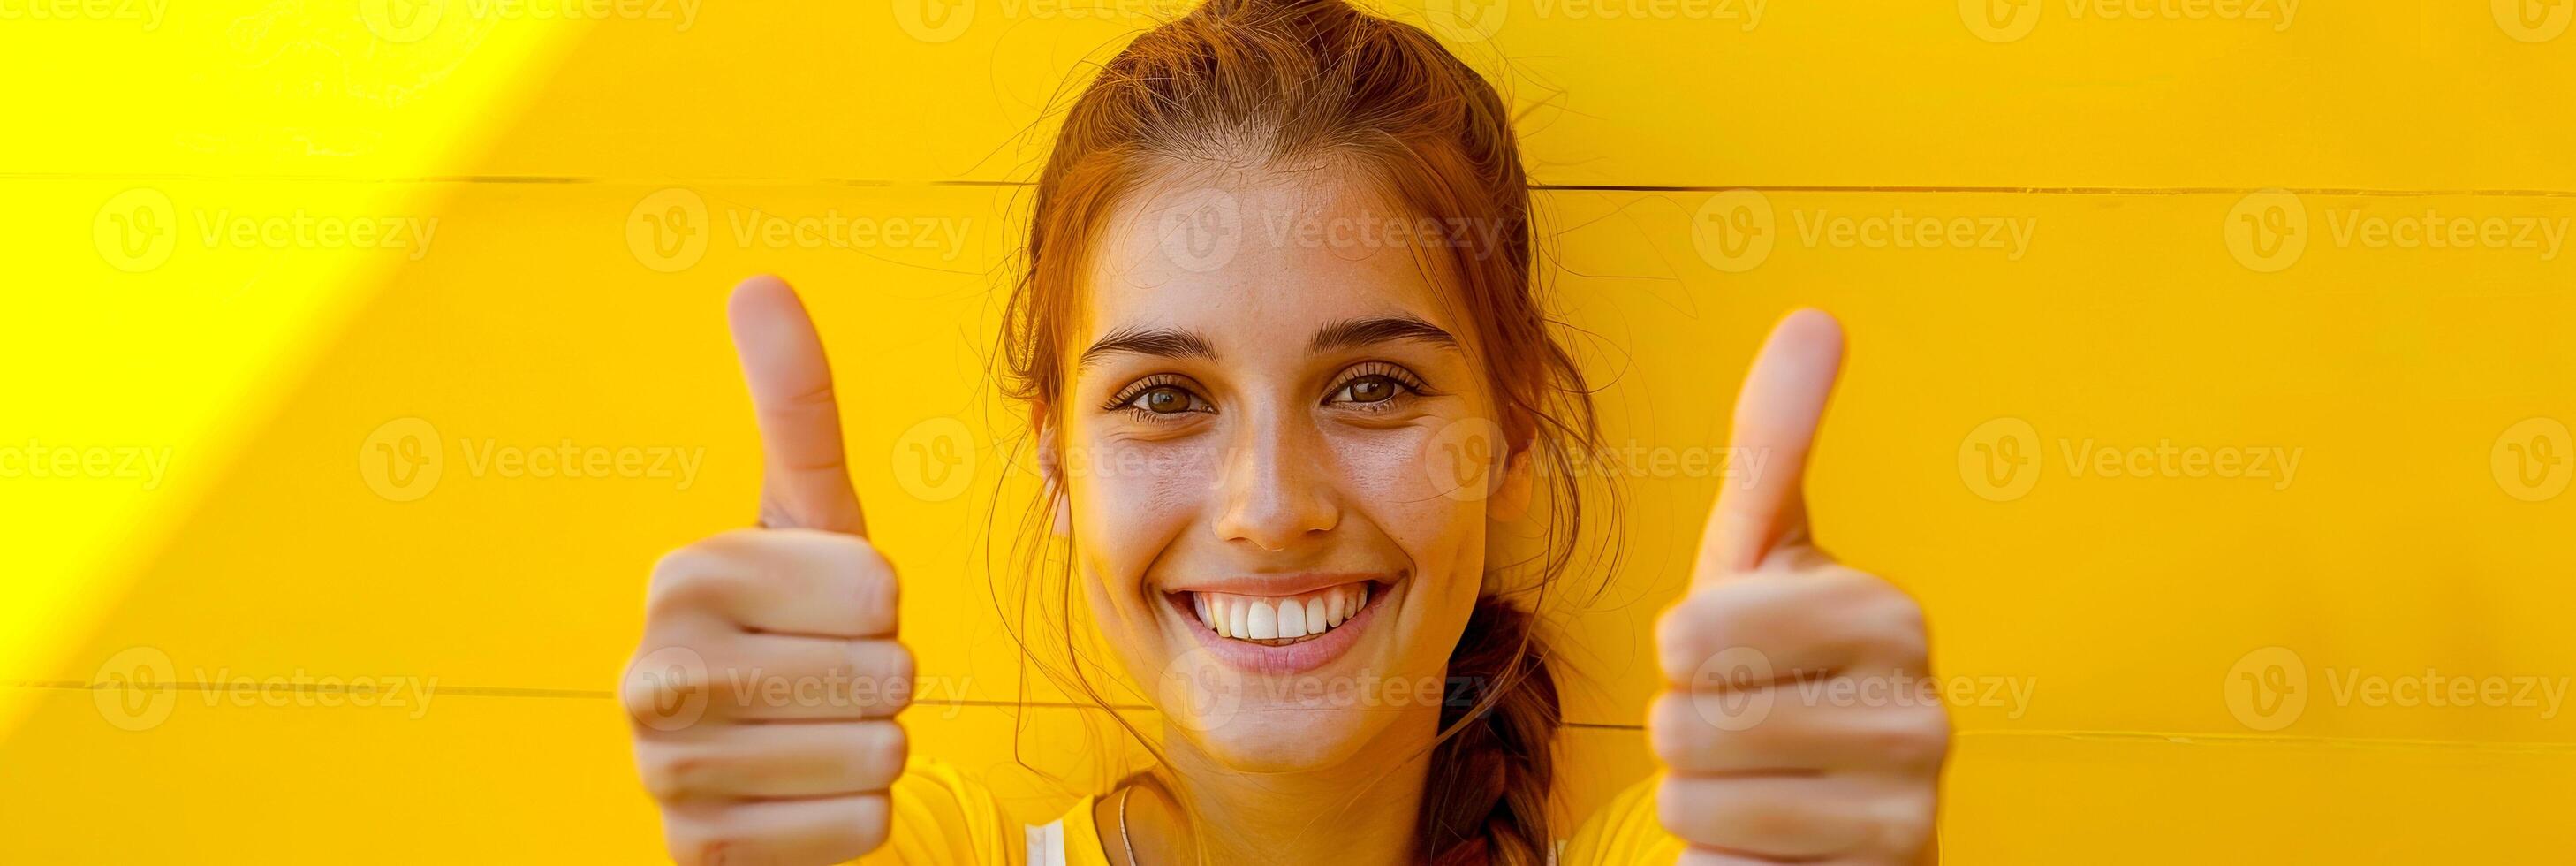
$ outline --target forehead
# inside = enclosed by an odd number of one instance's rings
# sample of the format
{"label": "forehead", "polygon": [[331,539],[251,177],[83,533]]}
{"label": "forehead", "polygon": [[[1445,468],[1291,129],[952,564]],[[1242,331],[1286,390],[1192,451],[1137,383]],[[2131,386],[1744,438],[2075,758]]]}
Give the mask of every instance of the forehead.
{"label": "forehead", "polygon": [[1299,346],[1316,326],[1353,317],[1407,313],[1459,334],[1445,293],[1436,285],[1438,256],[1420,256],[1429,240],[1417,237],[1421,221],[1389,206],[1364,184],[1340,172],[1262,173],[1225,182],[1164,182],[1130,197],[1103,228],[1087,274],[1083,331],[1075,348],[1113,329],[1138,326],[1186,327],[1221,343],[1248,340]]}

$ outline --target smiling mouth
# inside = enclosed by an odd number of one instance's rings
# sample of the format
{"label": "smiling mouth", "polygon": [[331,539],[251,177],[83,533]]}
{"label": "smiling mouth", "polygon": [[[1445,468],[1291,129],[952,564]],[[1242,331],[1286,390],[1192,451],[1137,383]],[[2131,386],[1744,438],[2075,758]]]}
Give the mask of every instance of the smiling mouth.
{"label": "smiling mouth", "polygon": [[1176,605],[1194,614],[1200,625],[1222,638],[1263,646],[1286,646],[1313,640],[1344,626],[1384,594],[1367,581],[1360,581],[1289,596],[1265,596],[1190,590],[1173,594]]}

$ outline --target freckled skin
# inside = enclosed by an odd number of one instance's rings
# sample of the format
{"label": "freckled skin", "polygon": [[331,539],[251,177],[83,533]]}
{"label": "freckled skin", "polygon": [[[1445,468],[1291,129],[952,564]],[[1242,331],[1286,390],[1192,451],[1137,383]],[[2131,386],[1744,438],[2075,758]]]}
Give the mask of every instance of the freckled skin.
{"label": "freckled skin", "polygon": [[[1295,219],[1350,227],[1394,213],[1356,185],[1309,174],[1256,176],[1220,187],[1241,206],[1236,249],[1215,266],[1166,254],[1167,196],[1141,195],[1102,229],[1084,294],[1083,320],[1066,343],[1074,355],[1118,328],[1166,328],[1200,335],[1216,359],[1113,354],[1082,368],[1076,356],[1052,441],[1078,470],[1066,472],[1067,511],[1084,589],[1108,642],[1132,676],[1149,684],[1197,644],[1195,620],[1168,607],[1165,585],[1189,577],[1310,572],[1402,574],[1351,651],[1311,674],[1246,684],[1242,707],[1224,724],[1190,734],[1195,749],[1240,772],[1291,771],[1339,764],[1387,743],[1389,727],[1401,714],[1353,706],[1348,692],[1384,677],[1439,678],[1479,593],[1490,514],[1486,497],[1451,497],[1424,466],[1437,434],[1452,423],[1496,415],[1471,338],[1410,248],[1353,242],[1312,244],[1273,229]],[[1408,313],[1458,336],[1459,347],[1404,340],[1310,354],[1307,337],[1333,322]],[[1106,407],[1132,385],[1155,376],[1170,381],[1204,409],[1169,419]],[[1398,366],[1424,386],[1377,404],[1333,400],[1358,367],[1377,369]],[[1345,694],[1271,690],[1289,679],[1311,679]],[[1436,698],[1407,708],[1436,715]]]}

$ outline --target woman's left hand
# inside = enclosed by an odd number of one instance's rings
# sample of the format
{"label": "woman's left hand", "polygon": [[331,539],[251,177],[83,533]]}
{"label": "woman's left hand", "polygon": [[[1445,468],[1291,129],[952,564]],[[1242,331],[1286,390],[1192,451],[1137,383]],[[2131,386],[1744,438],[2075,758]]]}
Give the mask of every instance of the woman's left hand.
{"label": "woman's left hand", "polygon": [[1812,863],[1888,864],[1932,862],[1938,777],[1950,740],[1946,709],[1929,675],[1924,613],[1905,592],[1877,577],[1841,564],[1811,544],[1802,492],[1803,468],[1841,362],[1843,339],[1839,325],[1826,313],[1802,309],[1779,323],[1746,377],[1735,409],[1730,479],[1706,523],[1691,589],[1658,623],[1659,660],[1668,685],[1650,709],[1649,734],[1654,752],[1667,770],[1656,796],[1662,826],[1691,845],[1683,864]]}

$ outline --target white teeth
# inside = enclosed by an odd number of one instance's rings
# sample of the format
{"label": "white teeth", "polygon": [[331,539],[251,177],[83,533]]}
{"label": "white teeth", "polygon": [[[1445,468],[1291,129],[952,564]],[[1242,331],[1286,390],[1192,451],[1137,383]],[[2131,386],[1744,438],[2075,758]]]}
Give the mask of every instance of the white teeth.
{"label": "white teeth", "polygon": [[1249,605],[1250,611],[1248,618],[1249,631],[1246,636],[1253,639],[1275,639],[1279,637],[1277,628],[1276,611],[1272,604],[1266,601],[1254,601]]}
{"label": "white teeth", "polygon": [[1320,635],[1347,622],[1366,606],[1368,593],[1366,582],[1337,586],[1296,597],[1250,596],[1208,592],[1192,592],[1191,607],[1202,625],[1221,637],[1251,641],[1296,640]]}

